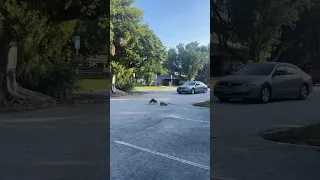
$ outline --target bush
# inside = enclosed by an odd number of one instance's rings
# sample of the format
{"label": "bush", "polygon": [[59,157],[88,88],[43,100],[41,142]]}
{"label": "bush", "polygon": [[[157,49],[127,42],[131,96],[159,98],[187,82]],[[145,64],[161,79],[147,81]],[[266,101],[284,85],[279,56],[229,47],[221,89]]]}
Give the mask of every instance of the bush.
{"label": "bush", "polygon": [[41,64],[40,62],[36,63],[30,60],[29,62],[20,67],[17,77],[19,82],[22,86],[31,90],[46,94],[55,98],[62,99],[66,98],[68,94],[72,93],[73,91],[78,89],[77,83],[79,79],[75,73],[74,68],[69,64],[63,61],[54,61],[49,64],[45,63]]}
{"label": "bush", "polygon": [[121,81],[118,83],[116,83],[116,88],[118,89],[129,93],[133,91],[134,87],[134,83],[130,81]]}

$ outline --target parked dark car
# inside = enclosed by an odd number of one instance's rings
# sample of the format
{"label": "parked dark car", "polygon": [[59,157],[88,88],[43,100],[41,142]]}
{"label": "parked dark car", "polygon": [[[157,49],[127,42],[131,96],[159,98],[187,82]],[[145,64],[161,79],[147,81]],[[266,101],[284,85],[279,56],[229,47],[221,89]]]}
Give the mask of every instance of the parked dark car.
{"label": "parked dark car", "polygon": [[309,94],[311,94],[313,87],[312,77],[296,66],[288,63],[272,62],[261,62],[259,63],[248,63],[241,69],[234,74],[225,77],[221,79],[215,84],[214,91],[214,95],[221,101],[227,101],[231,99],[255,99],[260,101],[263,103],[268,103],[271,99],[282,98],[291,98],[306,99]]}
{"label": "parked dark car", "polygon": [[194,94],[199,93],[206,93],[208,89],[207,85],[200,81],[191,81],[187,82],[177,88],[177,91],[179,94],[186,93]]}

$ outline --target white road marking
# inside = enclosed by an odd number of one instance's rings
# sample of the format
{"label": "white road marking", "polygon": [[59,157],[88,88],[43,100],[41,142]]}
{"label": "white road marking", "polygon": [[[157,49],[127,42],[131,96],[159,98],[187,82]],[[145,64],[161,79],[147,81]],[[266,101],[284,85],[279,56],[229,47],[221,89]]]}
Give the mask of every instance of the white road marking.
{"label": "white road marking", "polygon": [[167,117],[177,119],[189,121],[192,121],[197,122],[210,124],[210,122],[206,121],[197,120],[185,118],[180,117],[172,115],[168,116],[165,117]]}
{"label": "white road marking", "polygon": [[0,120],[0,123],[3,122],[16,123],[23,122],[21,123],[26,122],[26,123],[33,122],[43,122],[49,120],[49,121],[52,120],[60,120],[69,119],[73,119],[84,118],[82,117],[61,117],[47,118],[43,118],[39,117],[41,118],[22,118],[12,119]]}
{"label": "white road marking", "polygon": [[210,170],[210,167],[196,163],[186,160],[178,158],[178,157],[171,156],[166,154],[155,151],[141,147],[128,143],[121,141],[114,141],[115,143],[127,146],[143,151],[153,154],[163,157],[164,157],[177,161],[187,164],[204,169],[209,170]]}

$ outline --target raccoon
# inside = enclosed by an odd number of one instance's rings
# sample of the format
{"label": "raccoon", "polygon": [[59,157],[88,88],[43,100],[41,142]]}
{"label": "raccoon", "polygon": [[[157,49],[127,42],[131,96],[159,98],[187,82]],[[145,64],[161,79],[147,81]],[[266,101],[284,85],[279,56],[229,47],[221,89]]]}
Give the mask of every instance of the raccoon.
{"label": "raccoon", "polygon": [[151,99],[149,102],[149,104],[157,104],[157,101],[155,99]]}
{"label": "raccoon", "polygon": [[168,104],[163,102],[160,102],[160,106],[168,106]]}

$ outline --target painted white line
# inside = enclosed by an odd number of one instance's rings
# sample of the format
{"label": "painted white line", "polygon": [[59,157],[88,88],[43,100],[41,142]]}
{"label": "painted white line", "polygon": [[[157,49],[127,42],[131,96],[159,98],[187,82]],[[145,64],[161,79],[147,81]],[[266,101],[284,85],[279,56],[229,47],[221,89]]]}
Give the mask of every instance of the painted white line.
{"label": "painted white line", "polygon": [[25,122],[27,123],[32,122],[41,122],[53,120],[57,120],[72,119],[85,118],[83,117],[63,117],[47,118],[43,118],[39,117],[41,118],[22,118],[12,119],[0,120],[0,123],[3,122],[15,123],[22,122],[22,123]]}
{"label": "painted white line", "polygon": [[143,151],[153,154],[163,157],[164,157],[177,161],[187,164],[204,169],[209,170],[210,170],[210,167],[196,163],[186,160],[182,159],[172,156],[166,154],[151,150],[141,147],[134,145],[121,141],[114,141],[115,143],[127,146]]}
{"label": "painted white line", "polygon": [[167,117],[175,119],[177,119],[189,121],[197,122],[210,124],[210,122],[206,121],[197,120],[185,118],[173,116],[172,115],[170,116],[165,116]]}

